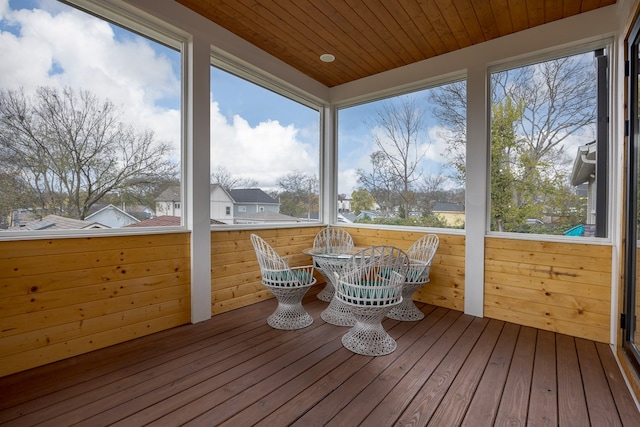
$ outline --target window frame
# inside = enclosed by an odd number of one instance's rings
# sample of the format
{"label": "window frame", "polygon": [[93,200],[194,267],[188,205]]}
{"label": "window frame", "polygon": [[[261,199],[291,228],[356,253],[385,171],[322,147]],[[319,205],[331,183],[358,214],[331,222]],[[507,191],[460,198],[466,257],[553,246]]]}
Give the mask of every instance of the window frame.
{"label": "window frame", "polygon": [[[487,66],[487,89],[486,93],[487,113],[486,117],[487,136],[486,143],[487,157],[486,186],[487,190],[485,235],[493,237],[509,238],[514,239],[559,242],[600,242],[604,243],[611,242],[614,224],[612,220],[614,208],[610,202],[614,192],[611,187],[615,170],[614,160],[616,155],[616,147],[610,143],[615,140],[615,126],[611,126],[613,113],[610,106],[615,105],[612,90],[612,71],[610,65],[616,53],[613,37],[606,37],[599,40],[582,43],[563,48],[557,48],[512,59],[503,60],[492,63]],[[609,125],[606,131],[607,144],[606,157],[607,172],[605,178],[608,185],[606,195],[606,213],[607,221],[605,237],[585,236],[572,236],[548,234],[505,232],[491,230],[491,173],[490,169],[491,155],[491,74],[497,73],[565,57],[599,51],[603,49],[608,63],[606,80],[607,90],[606,102],[608,109],[608,119]],[[595,122],[596,136],[600,136],[601,131]],[[598,59],[594,56],[594,62]],[[595,73],[599,73],[598,67]]]}
{"label": "window frame", "polygon": [[[218,224],[210,226],[212,231],[221,230],[239,229],[243,230],[260,229],[313,227],[319,225],[326,224],[327,219],[323,217],[323,192],[327,190],[323,187],[325,166],[326,136],[324,131],[327,117],[325,113],[327,102],[310,94],[283,80],[279,79],[265,71],[225,52],[215,46],[211,46],[210,57],[210,67],[215,67],[223,71],[274,93],[318,112],[318,148],[319,216],[318,221],[307,223],[281,223],[277,222],[271,223],[239,224],[234,220],[234,224]],[[241,211],[242,205],[237,205],[237,212],[247,212],[245,207],[245,211]]]}
{"label": "window frame", "polygon": [[[466,69],[460,71],[448,73],[424,80],[413,82],[409,84],[370,93],[366,95],[357,97],[332,104],[335,109],[335,145],[336,149],[334,170],[333,173],[336,191],[330,196],[335,199],[336,203],[335,223],[346,227],[375,229],[418,232],[430,232],[443,233],[455,235],[465,235],[467,227],[465,222],[465,228],[447,228],[381,224],[347,223],[337,222],[338,206],[338,164],[339,146],[340,142],[338,137],[339,121],[339,114],[340,110],[380,101],[442,86],[462,81],[468,82]],[[465,202],[465,219],[468,214],[467,208]],[[466,179],[464,187],[466,194],[467,186]]]}
{"label": "window frame", "polygon": [[[59,3],[63,4],[142,37],[176,51],[180,53],[180,136],[179,147],[181,191],[181,205],[184,205],[186,185],[185,180],[187,175],[186,166],[186,148],[187,144],[186,131],[186,118],[185,97],[187,86],[187,65],[189,61],[187,45],[189,40],[189,34],[169,24],[149,16],[141,14],[139,10],[131,5],[124,3],[114,4],[96,0],[55,0]],[[160,234],[186,230],[185,217],[186,212],[181,210],[181,226],[162,226],[107,228],[100,228],[60,230],[30,230],[0,233],[0,241],[33,240],[51,238],[62,238]]]}

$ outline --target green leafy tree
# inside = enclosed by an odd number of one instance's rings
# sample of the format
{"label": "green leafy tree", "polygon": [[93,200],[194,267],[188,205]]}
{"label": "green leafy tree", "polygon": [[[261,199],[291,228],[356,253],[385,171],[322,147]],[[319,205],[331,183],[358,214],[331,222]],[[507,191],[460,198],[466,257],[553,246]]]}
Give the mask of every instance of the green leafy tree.
{"label": "green leafy tree", "polygon": [[355,215],[359,215],[363,211],[371,210],[375,203],[375,199],[367,190],[363,189],[357,189],[352,192],[351,197],[351,209]]}
{"label": "green leafy tree", "polygon": [[[574,154],[565,150],[570,137],[589,133],[595,122],[595,69],[588,53],[551,60],[525,67],[494,73],[491,77],[492,106],[491,139],[491,222],[493,230],[522,231],[527,218],[558,217],[558,222],[575,224],[585,220],[575,215],[585,212],[584,201],[575,195],[569,184],[570,167]],[[430,98],[434,106],[434,114],[447,129],[441,136],[449,142],[448,157],[460,180],[465,180],[466,110],[466,85],[462,83],[442,86],[431,92]],[[576,204],[571,207],[565,206],[568,200]],[[550,229],[544,232],[556,233],[560,231]]]}

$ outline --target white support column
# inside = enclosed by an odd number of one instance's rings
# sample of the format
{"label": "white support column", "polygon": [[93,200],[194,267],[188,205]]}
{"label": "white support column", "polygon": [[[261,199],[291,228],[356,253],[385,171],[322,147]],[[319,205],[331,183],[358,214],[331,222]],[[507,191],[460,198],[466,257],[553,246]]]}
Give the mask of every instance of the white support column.
{"label": "white support column", "polygon": [[186,207],[184,214],[187,226],[191,233],[191,320],[194,324],[211,318],[211,238],[210,213],[210,64],[210,45],[208,39],[195,36],[188,44],[187,89],[184,103],[187,110],[185,171],[184,200]]}
{"label": "white support column", "polygon": [[337,220],[337,173],[338,167],[337,163],[336,124],[337,116],[335,107],[331,106],[327,106],[323,108],[323,120],[321,140],[321,153],[322,189],[321,193],[322,201],[322,220],[333,225]]}
{"label": "white support column", "polygon": [[488,131],[487,127],[488,107],[487,92],[488,80],[486,68],[483,63],[468,69],[467,82],[467,132],[466,155],[466,201],[465,205],[466,215],[465,279],[465,300],[464,313],[472,315],[482,317],[484,302],[484,242],[487,220],[488,175],[489,171],[488,152]]}

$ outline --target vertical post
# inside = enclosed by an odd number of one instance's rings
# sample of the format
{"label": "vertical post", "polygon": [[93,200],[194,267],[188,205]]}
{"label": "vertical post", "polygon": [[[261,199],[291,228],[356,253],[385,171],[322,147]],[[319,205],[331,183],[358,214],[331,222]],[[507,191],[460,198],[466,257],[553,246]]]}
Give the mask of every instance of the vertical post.
{"label": "vertical post", "polygon": [[321,201],[322,221],[328,224],[334,224],[337,220],[337,173],[338,165],[336,135],[336,126],[337,116],[335,107],[325,106],[321,115],[322,124],[321,145]]}
{"label": "vertical post", "polygon": [[487,212],[489,165],[488,157],[489,147],[489,135],[487,127],[489,102],[487,95],[488,75],[483,63],[468,70],[467,81],[467,121],[465,210],[466,222],[465,271],[465,300],[464,313],[472,315],[482,317],[484,309],[484,243],[487,224]]}
{"label": "vertical post", "polygon": [[211,318],[211,237],[210,214],[210,103],[210,46],[208,41],[195,35],[188,44],[187,77],[188,86],[186,91],[185,108],[187,109],[186,138],[185,185],[184,183],[186,210],[183,214],[191,234],[191,322],[196,323]]}

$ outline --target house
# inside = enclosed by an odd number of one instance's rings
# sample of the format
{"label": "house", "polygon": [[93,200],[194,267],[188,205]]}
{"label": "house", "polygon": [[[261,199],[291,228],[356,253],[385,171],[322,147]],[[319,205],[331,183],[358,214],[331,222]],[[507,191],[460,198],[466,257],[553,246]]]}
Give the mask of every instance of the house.
{"label": "house", "polygon": [[[130,228],[135,227],[162,227],[166,226],[177,227],[181,225],[181,218],[176,216],[164,215],[144,220],[125,226]],[[213,225],[220,225],[225,223],[213,219],[209,222]]]}
{"label": "house", "polygon": [[[187,224],[180,231],[146,233],[134,228],[87,239],[76,235],[0,239],[0,281],[5,289],[0,306],[12,307],[3,317],[3,334],[0,338],[0,377],[25,370],[118,344],[136,355],[135,338],[180,327],[215,333],[207,342],[216,348],[236,309],[255,306],[271,295],[263,288],[249,238],[251,232],[268,236],[276,251],[287,255],[291,265],[307,265],[312,259],[300,251],[309,247],[323,225],[336,223],[337,109],[447,81],[465,82],[466,161],[465,230],[434,229],[441,241],[431,272],[430,283],[413,296],[431,310],[460,318],[459,328],[478,335],[477,346],[463,334],[446,348],[472,346],[484,349],[483,356],[464,360],[454,350],[442,365],[458,365],[481,376],[480,361],[489,361],[486,370],[494,374],[479,387],[485,402],[505,391],[501,414],[525,425],[529,408],[550,407],[554,414],[574,407],[593,417],[577,425],[635,425],[640,411],[616,409],[617,400],[608,395],[609,410],[601,412],[601,394],[570,393],[565,402],[558,396],[575,385],[590,383],[579,376],[591,374],[587,367],[568,379],[566,370],[606,356],[610,367],[590,377],[602,392],[622,383],[640,398],[640,338],[636,322],[637,242],[637,159],[625,155],[637,146],[638,48],[640,44],[640,3],[636,0],[507,2],[472,0],[461,2],[376,1],[324,2],[325,7],[302,8],[295,2],[257,2],[254,8],[236,0],[110,0],[101,2],[74,0],[75,4],[162,41],[177,41],[190,52],[184,63],[185,174],[189,183],[187,196],[165,195],[157,215],[189,214]],[[578,50],[608,51],[610,117],[606,119],[612,152],[602,160],[608,167],[610,216],[605,237],[504,235],[487,229],[491,105],[487,97],[490,73],[510,65],[557,57]],[[322,224],[262,224],[230,229],[210,227],[210,65],[214,63],[316,107],[321,114]],[[464,380],[443,371],[431,379],[438,384],[432,389],[421,388],[412,414],[424,415],[420,409],[429,404],[434,419],[448,408],[452,418],[465,415],[470,399],[458,399]],[[346,224],[358,247],[390,243],[406,249],[425,229]],[[332,380],[315,366],[300,373],[295,393],[277,404],[307,394],[306,374]],[[396,362],[393,358],[372,360],[343,356],[340,373],[351,367]],[[345,377],[340,377],[323,404],[337,414],[341,409],[327,403],[341,401]],[[261,408],[283,395],[274,392],[250,401]],[[266,342],[275,346],[298,333],[275,334]],[[206,412],[214,409],[207,398],[220,393],[210,391],[199,402]],[[408,376],[412,386],[437,367]],[[341,351],[327,349],[320,361],[342,357]],[[421,351],[436,341],[421,342],[401,355]],[[507,334],[519,337],[509,349],[500,345]],[[511,367],[502,363],[503,354],[519,355]],[[349,371],[350,378],[363,380],[366,369]],[[242,341],[243,355],[261,345]],[[303,355],[296,355],[277,369],[297,364]],[[518,371],[511,384],[494,382]],[[176,350],[174,342],[160,342],[166,352]],[[556,418],[541,418],[540,423],[563,424]],[[512,414],[519,401],[526,402],[522,413]],[[463,422],[452,422],[432,420],[434,425],[457,425]],[[307,348],[293,344],[284,355]],[[266,367],[261,364],[243,378],[249,378]],[[380,410],[396,409],[392,400]],[[360,403],[377,394],[361,394]],[[196,417],[183,404],[185,416]],[[204,322],[219,315],[224,321]],[[121,390],[123,401],[134,401]],[[422,336],[432,339],[425,325]],[[400,363],[388,366],[402,372]],[[177,376],[167,390],[183,379]],[[630,423],[619,420],[630,413]],[[100,360],[106,366],[117,359]],[[180,339],[178,330],[170,338]]]}
{"label": "house", "polygon": [[233,189],[229,190],[229,194],[233,202],[233,211],[235,216],[244,216],[262,212],[267,212],[278,213],[280,205],[279,201],[265,193],[262,189],[256,188],[249,189]]}
{"label": "house", "polygon": [[9,228],[5,231],[21,231],[30,230],[34,231],[55,230],[77,230],[100,229],[110,228],[107,224],[103,224],[96,221],[75,219],[64,217],[57,215],[51,214],[39,219],[35,219],[23,222],[18,225]]}
{"label": "house", "polygon": [[102,224],[110,228],[121,228],[140,221],[132,215],[118,208],[111,204],[108,204],[85,218],[86,221],[95,222]]}
{"label": "house", "polygon": [[156,199],[156,215],[159,216],[167,215],[172,216],[182,216],[180,189],[179,185],[174,186],[171,186],[164,190]]}
{"label": "house", "polygon": [[348,197],[339,197],[337,203],[338,213],[347,213],[351,212],[351,205],[352,199]]}
{"label": "house", "polygon": [[456,203],[437,202],[432,209],[432,213],[438,216],[449,225],[455,227],[459,227],[464,225],[465,219],[465,212],[464,205]]}
{"label": "house", "polygon": [[[210,202],[210,218],[224,224],[244,223],[265,222],[266,216],[254,215],[257,213],[264,212],[279,213],[279,202],[268,195],[262,190],[257,188],[251,189],[233,189],[228,191],[218,184],[211,184],[209,196]],[[159,215],[181,216],[180,201],[180,186],[172,186],[163,191],[156,199],[156,211]],[[270,216],[275,222],[282,222],[284,217],[274,215]],[[240,217],[245,217],[239,223],[235,220]]]}
{"label": "house", "polygon": [[276,212],[264,210],[262,211],[238,214],[235,219],[235,224],[271,224],[298,223],[303,222],[301,219]]}
{"label": "house", "polygon": [[583,184],[587,185],[586,193],[587,201],[587,218],[585,218],[587,224],[595,224],[596,220],[596,208],[595,204],[596,198],[596,181],[595,177],[596,167],[596,140],[578,148],[574,161],[571,176],[571,185],[579,187]]}

